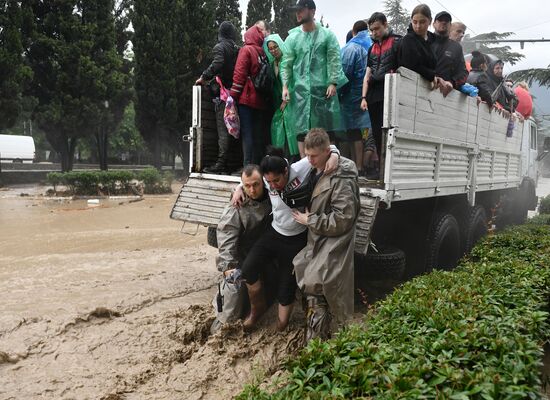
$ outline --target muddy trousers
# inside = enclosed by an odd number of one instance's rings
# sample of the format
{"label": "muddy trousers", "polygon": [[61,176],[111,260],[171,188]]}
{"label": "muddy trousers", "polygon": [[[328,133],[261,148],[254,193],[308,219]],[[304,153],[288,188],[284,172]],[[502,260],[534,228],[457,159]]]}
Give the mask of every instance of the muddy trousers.
{"label": "muddy trousers", "polygon": [[215,108],[216,124],[218,136],[218,155],[216,165],[222,167],[226,167],[228,157],[230,141],[230,136],[224,121],[225,103],[218,98],[214,99]]}
{"label": "muddy trousers", "polygon": [[305,294],[306,312],[306,343],[313,339],[317,338],[324,340],[330,339],[331,335],[331,328],[332,316],[329,309],[328,303],[325,297],[321,295],[315,295]]}

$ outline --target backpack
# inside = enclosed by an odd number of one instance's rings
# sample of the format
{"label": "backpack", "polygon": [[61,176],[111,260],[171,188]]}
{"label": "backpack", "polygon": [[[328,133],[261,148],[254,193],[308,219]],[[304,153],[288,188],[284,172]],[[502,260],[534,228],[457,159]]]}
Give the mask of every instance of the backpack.
{"label": "backpack", "polygon": [[256,91],[265,96],[272,94],[274,82],[274,78],[270,64],[266,55],[262,55],[258,52],[258,62],[260,66],[259,72],[253,77],[251,77],[252,82]]}

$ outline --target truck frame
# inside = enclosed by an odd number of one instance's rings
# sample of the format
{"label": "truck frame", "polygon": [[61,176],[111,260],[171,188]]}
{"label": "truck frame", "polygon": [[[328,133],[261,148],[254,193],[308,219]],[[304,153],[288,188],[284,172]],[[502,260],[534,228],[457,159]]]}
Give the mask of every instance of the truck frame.
{"label": "truck frame", "polygon": [[[522,223],[529,210],[535,210],[538,200],[535,194],[538,179],[537,154],[537,127],[533,119],[517,120],[512,133],[507,135],[509,119],[498,112],[455,90],[445,97],[415,72],[401,67],[396,73],[386,75],[383,129],[383,153],[380,161],[382,181],[374,181],[360,178],[361,210],[357,224],[356,249],[356,270],[371,267],[369,263],[389,260],[395,264],[396,250],[406,259],[406,276],[410,277],[436,268],[449,269],[493,226],[499,228],[511,223]],[[240,177],[203,174],[201,168],[214,162],[217,154],[217,137],[213,107],[207,91],[196,85],[193,89],[193,124],[184,140],[190,142],[189,175],[171,212],[171,218],[187,223],[210,226],[209,239],[211,244],[220,215]],[[401,278],[402,272],[388,265],[387,276],[378,278]],[[395,252],[383,258],[383,251]],[[240,159],[232,160],[237,167]],[[382,276],[384,269],[377,268]]]}

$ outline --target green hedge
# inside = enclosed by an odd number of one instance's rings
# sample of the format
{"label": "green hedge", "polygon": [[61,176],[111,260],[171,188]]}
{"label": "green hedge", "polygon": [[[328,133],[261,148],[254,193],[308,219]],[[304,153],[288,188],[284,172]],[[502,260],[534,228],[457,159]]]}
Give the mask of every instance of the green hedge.
{"label": "green hedge", "polygon": [[417,278],[405,284],[370,311],[363,324],[350,326],[328,342],[312,341],[296,359],[288,361],[286,378],[271,385],[267,392],[254,385],[246,387],[237,399],[505,399],[540,398],[542,347],[549,334],[548,318],[550,273],[550,226],[529,224],[487,238],[473,250],[470,259],[463,261],[461,267],[451,272],[438,271]]}
{"label": "green hedge", "polygon": [[100,171],[73,171],[65,173],[59,173],[55,172],[47,174],[47,182],[54,186],[54,191],[57,191],[57,187],[61,185],[66,186],[71,194],[78,195],[96,195],[107,194],[111,195],[135,193],[131,190],[131,185],[142,185],[145,194],[171,193],[171,184],[173,180],[173,174],[170,172],[161,173],[157,170],[153,168],[148,168],[136,173],[124,170]]}
{"label": "green hedge", "polygon": [[540,214],[550,214],[550,195],[547,196],[542,198],[539,205],[539,209],[538,210]]}

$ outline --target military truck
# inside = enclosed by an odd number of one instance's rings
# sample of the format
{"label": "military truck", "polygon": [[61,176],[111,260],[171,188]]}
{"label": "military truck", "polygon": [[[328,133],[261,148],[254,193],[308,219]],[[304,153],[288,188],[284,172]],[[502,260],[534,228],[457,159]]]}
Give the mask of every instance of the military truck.
{"label": "military truck", "polygon": [[[538,178],[537,127],[533,119],[516,120],[512,130],[507,116],[455,90],[446,97],[413,71],[401,67],[397,72],[386,76],[383,129],[384,144],[380,160],[381,180],[360,179],[361,209],[357,224],[355,270],[366,272],[355,276],[381,279],[409,277],[436,269],[452,269],[458,261],[491,228],[522,223],[526,218],[528,210],[534,210],[537,205],[536,189]],[[214,163],[217,155],[217,137],[213,105],[206,90],[196,85],[193,89],[193,124],[184,139],[190,142],[189,175],[171,212],[171,218],[191,224],[209,226],[208,241],[215,246],[215,228],[222,210],[227,204],[232,190],[240,181],[239,177],[201,173],[203,167]],[[545,152],[550,146],[548,139],[545,144]]]}

